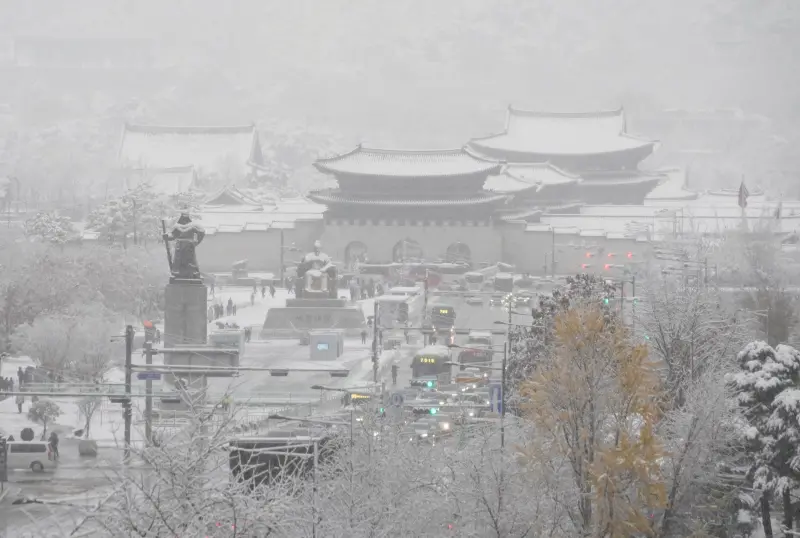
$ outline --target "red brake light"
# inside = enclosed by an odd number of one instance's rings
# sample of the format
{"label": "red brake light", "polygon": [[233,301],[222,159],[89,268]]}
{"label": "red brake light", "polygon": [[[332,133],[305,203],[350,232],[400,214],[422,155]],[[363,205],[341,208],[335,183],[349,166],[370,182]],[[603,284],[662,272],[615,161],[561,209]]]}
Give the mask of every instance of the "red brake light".
{"label": "red brake light", "polygon": [[632,258],[633,257],[633,253],[632,252],[628,252],[627,255],[628,258]]}
{"label": "red brake light", "polygon": [[592,253],[590,252],[586,252],[585,258],[586,256],[586,258],[590,258],[592,257]]}
{"label": "red brake light", "polygon": [[611,266],[609,265],[611,264],[606,264],[604,267],[605,270],[609,270]]}

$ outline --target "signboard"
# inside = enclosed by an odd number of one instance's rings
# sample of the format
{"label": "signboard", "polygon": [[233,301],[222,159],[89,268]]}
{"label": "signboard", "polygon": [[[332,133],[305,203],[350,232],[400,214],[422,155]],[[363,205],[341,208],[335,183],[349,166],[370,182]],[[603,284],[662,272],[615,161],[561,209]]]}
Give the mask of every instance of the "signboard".
{"label": "signboard", "polygon": [[435,357],[420,357],[418,360],[419,363],[424,364],[434,364],[437,362]]}
{"label": "signboard", "polygon": [[161,373],[157,372],[140,372],[136,375],[139,380],[160,380],[161,378]]}
{"label": "signboard", "polygon": [[400,407],[403,405],[404,401],[404,397],[402,393],[398,392],[395,392],[391,394],[390,399],[390,405],[394,407]]}
{"label": "signboard", "polygon": [[502,414],[503,401],[502,386],[500,383],[493,383],[490,387],[490,397],[491,411],[500,414]]}
{"label": "signboard", "polygon": [[7,448],[6,439],[0,439],[0,482],[7,482]]}

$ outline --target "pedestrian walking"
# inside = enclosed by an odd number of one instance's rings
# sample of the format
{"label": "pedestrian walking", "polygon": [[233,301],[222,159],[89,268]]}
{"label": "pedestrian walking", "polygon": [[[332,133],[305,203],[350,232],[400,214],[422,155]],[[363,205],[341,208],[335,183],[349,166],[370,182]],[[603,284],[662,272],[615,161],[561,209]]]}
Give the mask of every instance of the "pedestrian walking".
{"label": "pedestrian walking", "polygon": [[235,316],[236,316],[237,309],[237,305],[235,304],[233,304],[232,309],[232,315]]}
{"label": "pedestrian walking", "polygon": [[[266,291],[266,286],[262,284],[261,291],[262,300],[264,297],[265,299]],[[272,284],[271,283],[270,288],[272,288]]]}
{"label": "pedestrian walking", "polygon": [[9,385],[9,392],[13,392],[14,390],[14,381],[13,377],[9,377],[8,379]]}
{"label": "pedestrian walking", "polygon": [[394,363],[393,363],[391,368],[392,382],[395,387],[397,383],[397,377],[399,368],[398,364]]}
{"label": "pedestrian walking", "polygon": [[251,294],[250,298],[251,302],[251,306],[254,306],[255,297],[256,293],[254,290]]}
{"label": "pedestrian walking", "polygon": [[17,395],[16,398],[15,402],[17,406],[18,409],[18,413],[22,414],[22,408],[24,401],[24,396],[21,395]]}
{"label": "pedestrian walking", "polygon": [[232,300],[232,298],[229,298],[228,303],[227,301],[226,315],[230,316],[231,315],[233,314],[235,306]]}
{"label": "pedestrian walking", "polygon": [[271,283],[269,287],[269,292],[272,298],[274,299],[276,291],[274,284],[275,283]]}
{"label": "pedestrian walking", "polygon": [[52,453],[53,461],[58,461],[59,457],[58,447],[59,441],[58,436],[55,432],[51,432],[48,440],[48,444],[50,449]]}
{"label": "pedestrian walking", "polygon": [[24,385],[25,374],[23,371],[21,367],[19,367],[18,370],[17,375],[20,388]]}
{"label": "pedestrian walking", "polygon": [[366,343],[367,333],[366,329],[365,329],[361,331],[361,338],[362,344],[364,344]]}

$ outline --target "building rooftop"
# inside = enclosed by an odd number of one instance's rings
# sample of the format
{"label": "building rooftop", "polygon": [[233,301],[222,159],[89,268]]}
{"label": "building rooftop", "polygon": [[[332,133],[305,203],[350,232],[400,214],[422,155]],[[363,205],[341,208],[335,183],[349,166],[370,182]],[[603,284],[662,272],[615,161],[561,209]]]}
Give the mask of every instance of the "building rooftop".
{"label": "building rooftop", "polygon": [[532,163],[528,164],[513,164],[505,166],[501,174],[487,178],[483,188],[489,191],[510,194],[533,188],[538,190],[548,186],[575,184],[581,181],[580,177],[562,170],[548,163]]}
{"label": "building rooftop", "polygon": [[414,207],[457,206],[470,206],[502,203],[507,199],[507,195],[484,192],[450,198],[405,198],[396,197],[388,199],[382,198],[366,198],[348,196],[341,193],[337,190],[321,190],[309,192],[308,198],[321,204],[330,205],[376,206],[395,207],[399,206]]}
{"label": "building rooftop", "polygon": [[574,155],[595,155],[620,152],[654,147],[655,141],[637,137],[626,132],[626,121],[624,109],[609,111],[578,113],[533,112],[508,107],[506,126],[504,132],[471,140],[470,145],[480,152],[484,149],[543,155],[569,156]]}
{"label": "building rooftop", "polygon": [[317,160],[313,165],[323,173],[380,177],[407,178],[448,177],[464,175],[487,174],[495,174],[500,171],[501,163],[479,157],[465,148],[442,150],[405,150],[365,148],[359,144],[353,151],[335,157]]}
{"label": "building rooftop", "polygon": [[256,164],[262,160],[258,136],[254,125],[201,127],[177,126],[150,126],[126,124],[123,130],[119,154],[119,162],[122,167],[132,169],[172,168],[191,166],[200,174],[215,173],[228,175],[239,168],[243,170],[252,162]]}

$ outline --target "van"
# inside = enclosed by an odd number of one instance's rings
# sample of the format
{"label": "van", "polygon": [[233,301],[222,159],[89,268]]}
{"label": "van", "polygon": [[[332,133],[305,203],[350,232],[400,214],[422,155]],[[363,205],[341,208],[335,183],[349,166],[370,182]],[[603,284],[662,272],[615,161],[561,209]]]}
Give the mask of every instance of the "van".
{"label": "van", "polygon": [[42,472],[46,469],[51,469],[55,468],[55,462],[52,458],[52,454],[49,454],[49,448],[47,442],[9,442],[7,445],[7,467],[9,470],[14,469],[29,469],[35,472]]}

